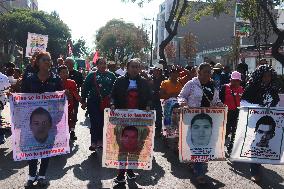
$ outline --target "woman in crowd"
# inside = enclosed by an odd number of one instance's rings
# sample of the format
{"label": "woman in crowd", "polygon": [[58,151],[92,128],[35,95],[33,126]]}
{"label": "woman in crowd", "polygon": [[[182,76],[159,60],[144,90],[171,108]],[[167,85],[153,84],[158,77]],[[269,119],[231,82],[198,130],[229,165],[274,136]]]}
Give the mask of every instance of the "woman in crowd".
{"label": "woman in crowd", "polygon": [[[27,75],[22,82],[22,93],[37,93],[52,92],[59,91],[63,90],[61,83],[61,80],[50,72],[51,64],[51,58],[49,52],[41,52],[35,57],[34,64],[35,73]],[[46,180],[45,176],[48,166],[49,162],[49,158],[41,158],[40,168],[37,176],[37,169],[38,159],[30,160],[28,161],[29,167],[29,176],[28,180],[25,185],[26,188],[30,188],[33,187],[34,182],[37,181],[37,185],[41,187],[45,186],[49,183]]]}
{"label": "woman in crowd", "polygon": [[160,98],[163,99],[176,98],[179,94],[183,86],[181,84],[178,80],[179,74],[179,69],[175,67],[172,67],[170,71],[169,69],[169,78],[168,80],[164,80],[161,84],[160,91]]}
{"label": "woman in crowd", "polygon": [[239,111],[238,107],[240,106],[240,103],[243,92],[243,89],[241,85],[242,80],[241,77],[241,73],[234,71],[231,75],[230,83],[222,86],[220,92],[219,96],[221,100],[224,104],[228,106],[227,122],[226,129],[226,134],[225,139],[227,139],[229,135],[231,133],[231,137],[227,150],[230,155],[232,149],[236,131],[238,119]]}
{"label": "woman in crowd", "polygon": [[[150,110],[152,96],[151,89],[147,80],[140,76],[139,72],[141,71],[140,68],[141,63],[139,59],[131,59],[127,64],[127,71],[125,76],[118,78],[113,87],[112,93],[111,95],[112,99],[112,103],[111,110],[118,109],[131,109]],[[125,183],[125,172],[127,172],[127,177],[130,179],[135,179],[136,177],[132,169],[125,170],[121,169],[115,179],[115,182],[120,183]]]}
{"label": "woman in crowd", "polygon": [[[179,104],[182,106],[197,107],[206,107],[219,106],[223,106],[222,102],[219,99],[219,95],[218,90],[214,87],[214,82],[211,78],[212,69],[210,64],[206,63],[202,63],[198,68],[198,76],[189,81],[183,88],[180,93],[178,97]],[[197,162],[199,163],[193,163],[192,165],[194,174],[198,183],[201,184],[205,184],[206,182],[205,178],[206,168],[207,164],[205,163]]]}
{"label": "woman in crowd", "polygon": [[[279,93],[279,89],[276,84],[277,74],[273,68],[271,66],[267,65],[261,65],[252,73],[250,77],[246,88],[242,97],[241,106],[245,106],[246,107],[250,106],[267,107],[276,107],[280,99],[278,93]],[[257,164],[254,163],[250,164],[251,178],[252,181],[259,182],[261,179],[261,164]]]}
{"label": "woman in crowd", "polygon": [[82,104],[85,104],[87,98],[87,109],[89,113],[90,117],[91,126],[90,130],[91,138],[91,145],[89,148],[90,151],[96,151],[97,147],[102,147],[103,132],[104,120],[104,108],[109,107],[111,90],[116,79],[115,75],[111,72],[107,70],[106,59],[102,58],[99,58],[96,63],[97,67],[97,71],[91,73],[87,76],[83,86],[81,95],[82,99]]}

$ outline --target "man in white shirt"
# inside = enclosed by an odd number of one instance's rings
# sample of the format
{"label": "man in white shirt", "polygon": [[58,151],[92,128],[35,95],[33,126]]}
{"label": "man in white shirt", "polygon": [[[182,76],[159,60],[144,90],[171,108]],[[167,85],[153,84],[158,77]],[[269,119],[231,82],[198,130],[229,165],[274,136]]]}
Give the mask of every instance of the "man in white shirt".
{"label": "man in white shirt", "polygon": [[8,99],[6,93],[8,90],[10,86],[10,83],[8,77],[0,72],[0,144],[3,144],[5,141],[5,136],[4,131],[5,131],[2,127],[4,118],[2,116],[5,116],[3,115],[2,114],[2,110],[3,112],[4,107],[8,101]]}
{"label": "man in white shirt", "polygon": [[125,63],[121,63],[120,65],[120,69],[118,69],[115,73],[121,76],[124,76],[126,74]]}

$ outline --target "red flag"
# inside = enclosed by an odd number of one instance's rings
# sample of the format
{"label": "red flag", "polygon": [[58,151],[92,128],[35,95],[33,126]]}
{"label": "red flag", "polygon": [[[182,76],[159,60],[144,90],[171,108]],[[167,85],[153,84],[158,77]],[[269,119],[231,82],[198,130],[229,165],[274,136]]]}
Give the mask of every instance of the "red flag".
{"label": "red flag", "polygon": [[94,55],[93,62],[94,66],[99,58],[99,51],[97,49]]}
{"label": "red flag", "polygon": [[86,70],[89,71],[91,70],[91,68],[88,60],[86,60],[85,63]]}

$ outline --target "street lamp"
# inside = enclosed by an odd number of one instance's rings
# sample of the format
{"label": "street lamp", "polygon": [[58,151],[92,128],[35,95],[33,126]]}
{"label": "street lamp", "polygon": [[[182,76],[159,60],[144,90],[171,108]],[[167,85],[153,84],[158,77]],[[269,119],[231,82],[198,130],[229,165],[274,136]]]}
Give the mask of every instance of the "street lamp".
{"label": "street lamp", "polygon": [[179,39],[178,40],[178,50],[179,48],[178,52],[179,54],[178,55],[179,59],[179,63],[178,63],[180,66],[181,62],[180,64],[181,58],[181,52],[180,54],[181,48],[181,39],[185,38],[181,36],[175,38]]}
{"label": "street lamp", "polygon": [[150,63],[150,67],[154,66],[153,65],[153,42],[154,38],[153,40],[154,36],[154,30],[153,32],[154,27],[153,22],[156,21],[161,21],[159,19],[155,20],[154,18],[150,19],[148,18],[144,18],[144,20],[151,21],[152,21],[151,30],[151,56],[150,54],[151,58]]}

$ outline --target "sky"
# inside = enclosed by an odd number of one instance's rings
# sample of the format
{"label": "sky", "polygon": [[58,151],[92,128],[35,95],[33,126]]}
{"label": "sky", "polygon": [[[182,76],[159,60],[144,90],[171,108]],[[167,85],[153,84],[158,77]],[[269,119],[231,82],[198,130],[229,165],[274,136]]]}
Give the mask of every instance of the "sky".
{"label": "sky", "polygon": [[165,0],[154,0],[150,3],[146,4],[141,8],[136,4],[130,3],[124,3],[120,0],[56,0],[38,0],[38,5],[39,9],[49,13],[53,11],[57,12],[62,20],[68,25],[71,30],[72,37],[73,41],[82,37],[87,41],[87,45],[91,48],[94,47],[95,34],[98,29],[106,24],[110,20],[114,18],[119,19],[123,19],[124,21],[133,23],[137,26],[142,26],[142,24],[146,25],[150,29],[152,21],[145,21],[144,18],[155,18],[159,10],[159,5]]}

